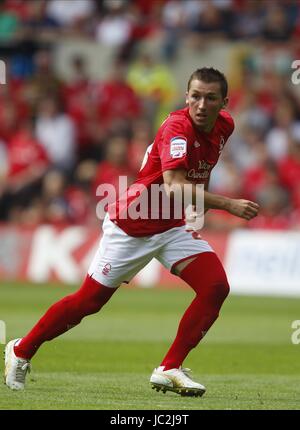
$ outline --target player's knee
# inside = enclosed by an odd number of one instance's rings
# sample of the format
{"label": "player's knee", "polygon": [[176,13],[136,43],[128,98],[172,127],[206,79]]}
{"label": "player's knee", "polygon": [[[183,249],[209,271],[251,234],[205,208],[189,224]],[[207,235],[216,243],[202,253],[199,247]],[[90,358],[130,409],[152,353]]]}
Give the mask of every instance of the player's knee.
{"label": "player's knee", "polygon": [[213,284],[211,290],[210,288],[209,296],[209,300],[211,304],[212,304],[216,311],[218,313],[223,303],[227,297],[230,291],[230,287],[228,282],[226,278],[221,281],[216,282],[218,283]]}
{"label": "player's knee", "polygon": [[214,320],[218,318],[220,310],[225,300],[229,293],[230,289],[227,279],[226,278],[222,280],[217,280],[209,285],[204,289],[199,288],[197,295],[199,301],[199,305],[203,313],[203,318],[207,317],[208,320]]}
{"label": "player's knee", "polygon": [[212,299],[221,306],[224,301],[230,292],[230,288],[226,274],[222,264],[214,254],[213,256],[215,259],[214,264],[207,278],[207,282],[206,293],[211,295]]}
{"label": "player's knee", "polygon": [[85,296],[79,305],[84,315],[90,315],[96,313],[100,310],[104,303],[99,298],[96,294],[92,294],[90,295],[85,295]]}
{"label": "player's knee", "polygon": [[103,307],[117,289],[104,286],[89,276],[87,276],[82,286],[74,295],[74,306],[77,306],[79,312],[84,316],[96,313]]}
{"label": "player's knee", "polygon": [[64,298],[64,305],[67,312],[70,307],[74,313],[75,310],[77,316],[81,319],[85,316],[98,312],[101,309],[102,305],[95,295],[96,294],[83,294],[79,291],[75,293]]}
{"label": "player's knee", "polygon": [[227,279],[225,275],[225,278],[220,282],[218,282],[218,283],[215,288],[216,288],[216,292],[219,297],[224,301],[228,295],[230,291],[230,287]]}
{"label": "player's knee", "polygon": [[89,304],[89,308],[91,313],[95,313],[99,311],[105,305],[109,298],[105,299],[101,295],[97,294],[94,294],[91,298]]}
{"label": "player's knee", "polygon": [[97,291],[91,291],[89,292],[85,291],[84,294],[81,294],[80,306],[81,306],[86,316],[87,315],[88,315],[96,313],[105,305],[110,298],[113,293],[114,293],[115,289],[105,287],[106,289],[104,293],[101,290]]}

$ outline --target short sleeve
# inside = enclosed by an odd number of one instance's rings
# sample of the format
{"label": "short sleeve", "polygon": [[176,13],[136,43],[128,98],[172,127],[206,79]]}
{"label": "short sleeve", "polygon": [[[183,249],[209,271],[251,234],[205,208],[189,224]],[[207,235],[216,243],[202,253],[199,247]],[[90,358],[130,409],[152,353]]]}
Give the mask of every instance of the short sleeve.
{"label": "short sleeve", "polygon": [[189,137],[186,128],[185,124],[177,120],[178,121],[171,121],[167,124],[162,133],[158,148],[161,161],[161,167],[162,171],[178,169],[188,169],[188,162],[187,155],[189,144]]}

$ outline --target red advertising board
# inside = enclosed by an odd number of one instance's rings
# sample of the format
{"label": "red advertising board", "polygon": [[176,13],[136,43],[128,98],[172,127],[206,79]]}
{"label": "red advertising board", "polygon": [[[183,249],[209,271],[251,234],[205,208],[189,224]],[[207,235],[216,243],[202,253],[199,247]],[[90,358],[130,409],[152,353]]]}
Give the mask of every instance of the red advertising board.
{"label": "red advertising board", "polygon": [[[88,268],[101,237],[101,230],[93,229],[82,226],[68,226],[64,228],[57,228],[51,225],[43,225],[30,229],[12,226],[1,225],[0,230],[1,243],[0,248],[0,280],[21,280],[33,282],[42,282],[57,281],[65,283],[80,283]],[[158,263],[153,262],[150,270],[146,270],[133,281],[142,286],[148,286],[153,283],[169,287],[183,285],[177,277],[172,275]],[[226,249],[227,235],[207,233],[202,235],[211,245],[223,261]]]}

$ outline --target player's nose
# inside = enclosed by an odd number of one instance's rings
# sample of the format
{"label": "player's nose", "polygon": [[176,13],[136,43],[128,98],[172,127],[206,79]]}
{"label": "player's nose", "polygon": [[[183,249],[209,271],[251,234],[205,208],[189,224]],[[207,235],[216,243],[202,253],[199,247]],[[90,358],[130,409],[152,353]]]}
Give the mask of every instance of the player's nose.
{"label": "player's nose", "polygon": [[206,103],[204,98],[202,98],[199,100],[198,107],[198,111],[202,112],[206,110]]}

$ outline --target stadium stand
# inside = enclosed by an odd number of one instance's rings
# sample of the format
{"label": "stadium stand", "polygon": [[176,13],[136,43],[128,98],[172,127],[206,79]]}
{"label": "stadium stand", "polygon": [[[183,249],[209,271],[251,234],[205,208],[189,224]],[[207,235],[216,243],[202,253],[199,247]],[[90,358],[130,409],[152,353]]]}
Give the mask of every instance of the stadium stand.
{"label": "stadium stand", "polygon": [[[118,175],[127,174],[132,177],[137,173],[147,146],[151,143],[155,131],[167,112],[182,106],[184,92],[183,83],[196,64],[216,57],[220,43],[229,54],[224,68],[230,83],[230,109],[236,122],[236,128],[211,179],[211,191],[256,200],[261,206],[260,215],[246,226],[242,221],[216,211],[207,215],[206,228],[217,231],[229,231],[237,227],[292,230],[300,229],[300,87],[291,81],[293,59],[299,58],[300,4],[298,0],[270,1],[258,0],[224,0],[202,1],[158,0],[151,2],[144,0],[73,0],[71,8],[69,0],[3,0],[0,5],[0,58],[5,61],[8,79],[6,85],[0,85],[0,221],[20,225],[37,225],[42,223],[95,225],[96,186],[102,181],[113,183]],[[111,52],[110,63],[103,64],[99,55],[96,70],[92,66],[93,57],[84,49],[59,59],[59,48],[80,44]],[[193,57],[193,64],[182,62],[182,55]],[[63,67],[68,73],[60,73]]]}

